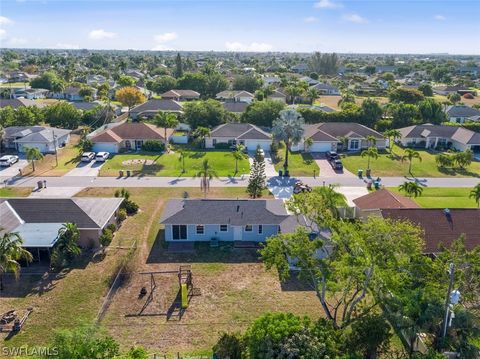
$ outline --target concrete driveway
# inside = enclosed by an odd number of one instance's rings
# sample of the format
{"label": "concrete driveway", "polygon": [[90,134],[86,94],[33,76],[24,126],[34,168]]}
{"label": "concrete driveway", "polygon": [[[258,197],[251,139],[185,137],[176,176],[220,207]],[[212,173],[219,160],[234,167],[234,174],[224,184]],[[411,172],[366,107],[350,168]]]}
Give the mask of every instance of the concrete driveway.
{"label": "concrete driveway", "polygon": [[347,187],[341,186],[343,187],[335,187],[335,191],[343,194],[346,198],[347,202],[350,207],[354,207],[355,205],[353,202],[354,199],[361,197],[369,193],[366,187]]}
{"label": "concrete driveway", "polygon": [[[273,177],[278,175],[277,171],[275,169],[271,156],[269,152],[265,152],[264,163],[265,161],[265,171],[267,178],[269,177]],[[255,152],[248,152],[250,167],[253,163],[253,159],[255,156]]]}
{"label": "concrete driveway", "polygon": [[20,159],[18,162],[13,165],[9,167],[0,167],[0,177],[11,177],[15,176],[19,174],[19,169],[22,169],[28,165],[28,161],[24,159]]}
{"label": "concrete driveway", "polygon": [[65,176],[86,177],[94,177],[98,176],[100,168],[104,165],[105,162],[97,162],[93,161],[88,163],[82,162],[74,169],[65,174]]}
{"label": "concrete driveway", "polygon": [[344,168],[342,172],[336,172],[331,166],[324,154],[318,153],[312,153],[312,156],[317,164],[320,170],[320,174],[319,177],[336,177],[340,176],[342,177],[351,178],[356,177],[354,174]]}

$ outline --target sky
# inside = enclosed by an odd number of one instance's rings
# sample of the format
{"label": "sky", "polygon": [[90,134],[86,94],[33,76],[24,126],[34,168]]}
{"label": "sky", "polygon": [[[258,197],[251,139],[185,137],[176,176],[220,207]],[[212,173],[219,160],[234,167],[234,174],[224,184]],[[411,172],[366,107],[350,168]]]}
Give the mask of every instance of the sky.
{"label": "sky", "polygon": [[193,1],[171,0],[0,0],[0,48],[41,48],[165,50],[218,51],[263,51],[366,53],[427,53],[480,54],[480,0],[245,0],[199,0]]}

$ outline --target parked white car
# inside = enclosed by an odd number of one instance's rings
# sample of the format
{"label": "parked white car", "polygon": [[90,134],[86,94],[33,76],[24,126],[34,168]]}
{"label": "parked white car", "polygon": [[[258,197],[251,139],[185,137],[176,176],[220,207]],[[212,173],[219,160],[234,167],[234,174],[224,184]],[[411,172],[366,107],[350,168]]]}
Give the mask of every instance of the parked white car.
{"label": "parked white car", "polygon": [[91,162],[94,158],[95,160],[95,153],[93,152],[85,152],[82,154],[81,161],[82,162]]}
{"label": "parked white car", "polygon": [[5,155],[0,158],[0,166],[3,167],[9,167],[19,161],[19,157],[15,155]]}
{"label": "parked white car", "polygon": [[109,157],[110,153],[108,152],[98,152],[95,158],[96,162],[105,162]]}

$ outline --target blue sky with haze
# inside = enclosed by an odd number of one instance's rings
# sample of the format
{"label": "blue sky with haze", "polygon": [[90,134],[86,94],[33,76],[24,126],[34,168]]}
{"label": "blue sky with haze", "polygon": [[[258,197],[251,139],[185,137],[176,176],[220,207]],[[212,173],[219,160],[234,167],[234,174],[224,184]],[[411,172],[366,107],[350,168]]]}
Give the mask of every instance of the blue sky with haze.
{"label": "blue sky with haze", "polygon": [[373,53],[435,53],[442,52],[466,54],[480,54],[480,0],[401,0],[351,0],[347,1],[333,0],[300,1],[292,0],[235,1],[229,0],[168,1],[158,0],[136,1],[94,0],[0,0],[0,47],[61,48],[175,50],[285,51],[324,51]]}

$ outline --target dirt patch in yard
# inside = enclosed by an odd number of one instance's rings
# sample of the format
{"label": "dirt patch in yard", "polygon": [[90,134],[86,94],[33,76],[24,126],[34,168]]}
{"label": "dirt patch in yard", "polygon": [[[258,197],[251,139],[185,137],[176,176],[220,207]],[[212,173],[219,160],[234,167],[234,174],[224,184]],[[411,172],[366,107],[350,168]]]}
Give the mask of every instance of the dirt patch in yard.
{"label": "dirt patch in yard", "polygon": [[154,165],[155,163],[155,161],[146,159],[129,159],[131,160],[126,160],[122,162],[122,165],[126,166],[143,165],[147,166]]}

